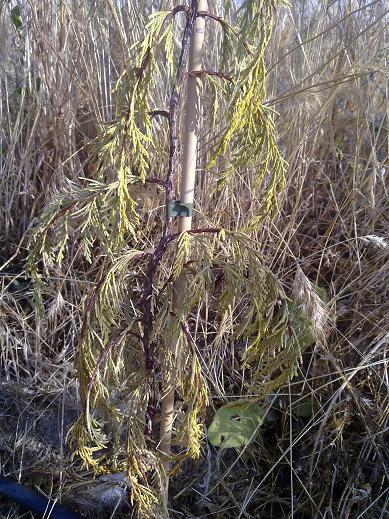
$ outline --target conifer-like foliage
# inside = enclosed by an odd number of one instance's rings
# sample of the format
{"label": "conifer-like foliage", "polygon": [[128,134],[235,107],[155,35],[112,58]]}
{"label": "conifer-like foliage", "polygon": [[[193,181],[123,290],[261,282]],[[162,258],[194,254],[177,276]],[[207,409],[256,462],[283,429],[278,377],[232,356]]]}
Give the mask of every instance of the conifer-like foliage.
{"label": "conifer-like foliage", "polygon": [[[83,409],[70,434],[76,456],[97,472],[125,471],[129,476],[131,496],[142,518],[162,516],[163,457],[157,449],[158,414],[162,393],[175,385],[177,396],[172,473],[176,473],[187,458],[199,456],[204,433],[203,425],[213,379],[209,373],[205,351],[214,353],[234,342],[244,345],[240,360],[250,374],[251,385],[260,401],[292,376],[301,357],[301,346],[290,325],[288,299],[279,281],[266,265],[255,238],[260,221],[276,211],[276,195],[283,184],[285,164],[277,147],[272,111],[266,107],[266,83],[265,50],[270,37],[276,0],[246,1],[238,5],[226,0],[222,13],[198,13],[196,0],[189,4],[151,15],[143,41],[131,48],[132,58],[116,83],[116,118],[100,128],[100,133],[89,148],[89,175],[68,191],[60,194],[46,209],[32,239],[29,267],[35,281],[36,301],[45,317],[40,292],[47,289],[52,272],[71,260],[94,272],[95,284],[82,296],[83,320],[79,335],[77,370]],[[206,16],[209,32],[222,33],[220,70],[203,69],[203,90],[213,102],[203,108],[210,131],[214,131],[213,151],[202,161],[208,172],[210,195],[215,202],[234,193],[236,176],[253,170],[249,216],[240,230],[223,228],[220,216],[195,214],[195,230],[178,235],[165,206],[174,196],[180,157],[172,147],[171,130],[174,119],[181,123],[188,43],[196,16]],[[185,277],[185,290],[177,292],[175,280]],[[167,346],[173,342],[178,344],[176,357]],[[153,100],[162,98],[165,106],[156,106]],[[161,96],[161,77],[165,86]]]}

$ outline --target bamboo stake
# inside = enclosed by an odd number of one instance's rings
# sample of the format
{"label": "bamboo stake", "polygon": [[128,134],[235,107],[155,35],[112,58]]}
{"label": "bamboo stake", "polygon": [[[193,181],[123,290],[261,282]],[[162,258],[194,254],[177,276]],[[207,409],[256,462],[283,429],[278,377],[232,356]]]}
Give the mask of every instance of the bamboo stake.
{"label": "bamboo stake", "polygon": [[[183,163],[180,190],[180,203],[185,204],[192,204],[194,199],[194,190],[197,159],[197,147],[199,131],[200,101],[200,77],[188,76],[185,108],[183,150]],[[170,389],[162,400],[160,433],[159,450],[169,457],[171,450],[172,426],[173,421],[175,388],[174,379]],[[205,28],[205,17],[198,16],[196,20],[190,43],[188,72],[201,71],[201,59]],[[180,216],[178,223],[178,233],[190,230],[192,226],[192,216]],[[165,501],[167,505],[168,497],[170,463],[166,461],[165,466],[166,476]],[[175,293],[185,289],[185,276],[180,276],[175,284]],[[198,11],[207,11],[207,0],[199,0]],[[172,342],[171,350],[174,359],[177,355],[177,344]]]}

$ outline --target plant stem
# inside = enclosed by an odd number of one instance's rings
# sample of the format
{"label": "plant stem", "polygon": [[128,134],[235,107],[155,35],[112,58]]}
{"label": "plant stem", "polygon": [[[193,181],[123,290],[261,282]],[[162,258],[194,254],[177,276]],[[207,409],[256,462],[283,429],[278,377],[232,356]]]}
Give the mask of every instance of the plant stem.
{"label": "plant stem", "polygon": [[[197,16],[197,11],[207,11],[207,0],[200,0],[192,3],[191,14],[196,19],[190,42],[186,102],[186,109],[184,122],[183,163],[180,190],[180,203],[193,203],[195,178],[197,159],[197,147],[199,132],[200,95],[200,84],[201,80],[199,76],[189,74],[201,70],[201,55],[204,39],[205,21],[204,17]],[[170,456],[174,407],[175,386],[173,377],[171,377],[170,389],[166,394],[162,401],[159,450],[168,457]],[[179,217],[178,228],[179,233],[190,230],[192,225],[192,216]],[[165,463],[166,478],[165,493],[165,503],[168,503],[168,495],[170,463],[167,459]],[[185,289],[185,276],[181,275],[177,280],[174,289],[176,294]],[[173,359],[177,357],[177,345],[174,341],[170,346]],[[171,158],[175,158],[176,147],[171,148]],[[175,124],[176,120],[171,120],[171,124]]]}
{"label": "plant stem", "polygon": [[[174,200],[174,181],[177,175],[178,167],[179,121],[179,110],[189,52],[190,40],[197,16],[197,0],[192,0],[190,13],[187,12],[187,20],[184,30],[175,81],[170,99],[168,118],[169,122],[169,164],[165,184],[166,211],[164,227],[162,236],[156,248],[149,261],[144,280],[144,286],[142,302],[144,327],[143,334],[143,343],[145,358],[145,365],[148,381],[149,395],[145,418],[145,436],[149,441],[152,437],[153,419],[155,414],[157,401],[157,382],[156,375],[157,361],[155,351],[155,345],[151,338],[153,326],[152,298],[153,292],[153,283],[156,272],[161,260],[172,237],[172,219],[168,214],[168,204]],[[143,63],[138,73],[142,75],[145,67]],[[146,63],[149,58],[145,57]]]}

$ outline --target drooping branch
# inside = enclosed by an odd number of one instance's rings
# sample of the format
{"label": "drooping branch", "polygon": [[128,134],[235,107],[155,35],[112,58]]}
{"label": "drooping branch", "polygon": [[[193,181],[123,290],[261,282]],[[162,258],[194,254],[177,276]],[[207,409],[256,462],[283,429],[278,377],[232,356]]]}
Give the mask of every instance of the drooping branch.
{"label": "drooping branch", "polygon": [[87,387],[85,395],[83,404],[85,409],[87,407],[92,390],[97,378],[101,367],[106,361],[112,352],[120,342],[122,338],[127,331],[127,327],[123,327],[119,329],[102,350],[97,360],[89,381]]}
{"label": "drooping branch", "polygon": [[143,58],[142,62],[140,66],[136,71],[136,78],[139,79],[143,76],[149,62],[153,48],[159,43],[160,39],[164,32],[167,26],[175,15],[181,12],[188,14],[189,10],[188,6],[184,5],[180,5],[172,9],[170,13],[167,14],[162,24],[159,32],[155,42],[149,47]]}
{"label": "drooping branch", "polygon": [[[85,408],[90,397],[91,392],[98,376],[100,369],[106,361],[118,344],[125,334],[131,335],[140,341],[141,341],[141,337],[138,333],[131,330],[129,326],[123,324],[119,329],[114,335],[107,343],[101,351],[98,357],[94,368],[87,386],[87,388],[83,404]],[[137,320],[132,323],[134,324],[139,320]]]}

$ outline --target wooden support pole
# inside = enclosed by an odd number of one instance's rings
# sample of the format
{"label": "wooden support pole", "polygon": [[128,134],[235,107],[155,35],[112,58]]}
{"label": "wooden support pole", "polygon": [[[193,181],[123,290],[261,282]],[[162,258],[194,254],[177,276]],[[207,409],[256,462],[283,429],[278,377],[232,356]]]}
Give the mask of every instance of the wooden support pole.
{"label": "wooden support pole", "polygon": [[[201,80],[199,76],[193,77],[188,75],[185,106],[183,148],[183,159],[180,189],[180,204],[192,204],[194,199],[194,190],[197,161],[197,147],[199,135],[200,117],[200,94]],[[173,379],[170,389],[162,400],[160,434],[159,450],[166,455],[170,456],[174,408],[175,386]],[[196,20],[190,44],[188,67],[188,72],[201,70],[201,62],[205,28],[205,17],[199,16]],[[180,216],[178,222],[178,233],[192,229],[192,216]],[[175,293],[185,290],[185,276],[180,276],[175,283]],[[170,463],[166,462],[165,467],[167,476],[166,483],[165,504],[168,500],[168,492]],[[207,0],[198,0],[198,11],[207,11]],[[172,343],[171,348],[173,358],[177,358],[177,343]]]}

